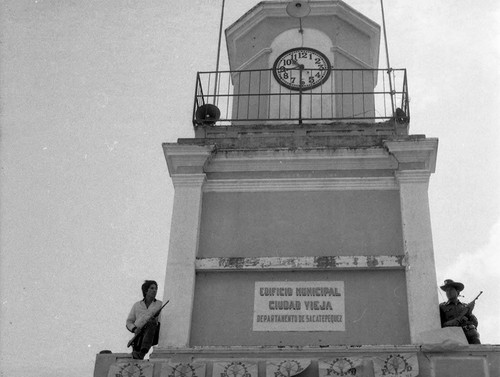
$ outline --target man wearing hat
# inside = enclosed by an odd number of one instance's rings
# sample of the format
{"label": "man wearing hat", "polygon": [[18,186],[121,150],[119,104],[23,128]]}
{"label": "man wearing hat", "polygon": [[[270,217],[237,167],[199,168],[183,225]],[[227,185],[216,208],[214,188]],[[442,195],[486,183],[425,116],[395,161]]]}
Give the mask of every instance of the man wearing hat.
{"label": "man wearing hat", "polygon": [[444,285],[440,287],[446,294],[448,301],[440,304],[439,307],[442,327],[462,327],[469,344],[480,344],[479,334],[477,331],[478,320],[472,313],[475,303],[466,304],[462,303],[458,300],[459,293],[464,289],[464,284],[449,279],[444,281]]}

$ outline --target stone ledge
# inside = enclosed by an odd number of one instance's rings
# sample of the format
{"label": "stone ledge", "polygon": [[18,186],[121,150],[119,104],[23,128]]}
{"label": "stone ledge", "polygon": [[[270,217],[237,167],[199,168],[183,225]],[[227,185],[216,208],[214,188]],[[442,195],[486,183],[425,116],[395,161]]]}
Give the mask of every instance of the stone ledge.
{"label": "stone ledge", "polygon": [[353,357],[363,358],[365,365],[372,367],[365,375],[373,377],[373,362],[376,359],[391,357],[395,355],[416,355],[418,361],[419,377],[487,377],[500,375],[500,345],[468,345],[458,350],[442,352],[422,352],[422,345],[344,345],[346,346],[308,347],[301,347],[287,346],[282,347],[268,346],[224,346],[167,348],[155,347],[150,359],[145,361],[131,359],[129,354],[121,353],[97,354],[94,377],[107,377],[111,365],[121,362],[152,366],[154,376],[165,376],[163,369],[167,363],[205,363],[207,370],[206,377],[213,376],[213,369],[215,361],[240,359],[247,361],[257,362],[259,366],[258,376],[266,377],[266,362],[271,360],[291,358],[296,359],[310,359],[311,367],[304,371],[303,377],[318,377],[318,366],[319,360]]}
{"label": "stone ledge", "polygon": [[328,256],[306,257],[234,257],[212,258],[197,258],[196,263],[196,270],[199,272],[215,272],[241,270],[250,271],[287,271],[310,270],[318,271],[323,270],[336,270],[341,269],[345,270],[372,269],[404,269],[406,265],[405,255],[381,255],[363,256]]}
{"label": "stone ledge", "polygon": [[178,138],[178,145],[217,145],[217,149],[258,149],[281,148],[305,148],[328,147],[339,148],[343,147],[356,148],[363,148],[375,146],[383,146],[384,140],[414,140],[425,139],[425,135],[408,135],[407,125],[402,125],[391,121],[380,123],[354,123],[345,122],[313,124],[254,124],[223,126],[200,126],[195,129],[195,138]]}
{"label": "stone ledge", "polygon": [[[256,357],[265,359],[277,356],[281,357],[285,354],[301,355],[301,357],[315,357],[312,355],[317,355],[321,356],[327,354],[365,353],[369,354],[374,353],[407,352],[422,352],[423,343],[413,345],[341,345],[316,347],[302,346],[208,346],[182,347],[155,347],[154,351],[151,355],[151,359],[165,358],[169,355],[189,355],[193,357],[207,358],[220,357],[231,355],[234,357],[242,356],[247,357]],[[464,346],[458,350],[455,349],[444,352],[424,352],[442,355],[443,354],[464,354],[468,355],[490,353],[496,353],[500,359],[500,345],[484,345],[468,345]]]}

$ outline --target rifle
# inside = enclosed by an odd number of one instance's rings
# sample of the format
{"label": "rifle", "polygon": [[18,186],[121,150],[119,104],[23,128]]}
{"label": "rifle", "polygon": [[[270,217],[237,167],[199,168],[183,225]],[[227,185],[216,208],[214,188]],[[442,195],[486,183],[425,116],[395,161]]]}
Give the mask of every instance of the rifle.
{"label": "rifle", "polygon": [[[131,346],[134,342],[137,337],[143,332],[145,326],[143,326],[139,332],[135,334],[134,335],[129,341],[127,344],[127,348]],[[149,321],[152,319],[157,318],[161,311],[169,302],[169,300],[167,300],[158,311],[155,315],[150,318]]]}
{"label": "rifle", "polygon": [[460,325],[460,321],[466,316],[471,313],[475,306],[475,302],[480,296],[483,292],[484,291],[480,291],[480,292],[476,298],[474,298],[460,314],[458,317],[447,322],[455,321],[456,320]]}

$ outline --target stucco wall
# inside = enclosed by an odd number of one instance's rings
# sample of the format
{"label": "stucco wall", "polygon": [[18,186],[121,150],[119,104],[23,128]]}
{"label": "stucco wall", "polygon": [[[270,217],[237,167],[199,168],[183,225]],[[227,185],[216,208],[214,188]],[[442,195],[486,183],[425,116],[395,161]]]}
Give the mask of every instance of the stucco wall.
{"label": "stucco wall", "polygon": [[[335,53],[334,68],[339,68],[350,69],[347,71],[334,71],[335,91],[339,93],[369,93],[367,94],[347,94],[336,97],[336,116],[341,117],[354,118],[385,115],[375,113],[375,95],[371,94],[374,90],[377,79],[378,71],[361,70],[365,68],[357,62],[345,57],[341,52]],[[383,95],[378,95],[378,101],[383,100]]]}
{"label": "stucco wall", "polygon": [[[374,344],[406,344],[410,342],[404,271],[356,271],[280,272],[243,272],[197,273],[190,345],[194,346],[237,345],[315,345]],[[254,287],[256,281],[326,281],[343,281],[345,289],[345,331],[311,332],[271,332],[253,331]]]}
{"label": "stucco wall", "polygon": [[[307,17],[303,19],[303,28],[314,28],[328,35],[332,41],[334,46],[342,48],[368,64],[370,64],[372,58],[371,43],[370,37],[355,27],[336,16],[322,16],[317,15]],[[294,29],[298,31],[299,25],[297,20],[287,16],[285,17],[269,17],[258,23],[248,32],[238,38],[235,45],[236,49],[234,56],[230,54],[231,64],[231,69],[235,70],[239,69],[241,65],[246,63],[262,50],[271,46],[273,39],[285,30]],[[329,49],[332,46],[325,46]],[[266,67],[258,66],[261,69]]]}
{"label": "stucco wall", "polygon": [[197,257],[236,257],[356,255],[403,255],[399,194],[396,190],[354,191],[274,192],[262,192],[252,193],[244,192],[226,193],[208,192],[203,195],[199,248]]}

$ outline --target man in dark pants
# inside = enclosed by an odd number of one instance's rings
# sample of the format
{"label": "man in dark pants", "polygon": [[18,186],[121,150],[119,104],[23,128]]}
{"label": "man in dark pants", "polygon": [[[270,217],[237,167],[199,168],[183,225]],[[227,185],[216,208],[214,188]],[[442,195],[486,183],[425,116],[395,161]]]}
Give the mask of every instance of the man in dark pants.
{"label": "man in dark pants", "polygon": [[155,316],[162,307],[162,302],[155,299],[157,292],[158,286],[156,282],[152,280],[146,280],[142,286],[143,300],[136,302],[133,306],[126,320],[126,326],[129,331],[135,334],[139,334],[135,339],[133,345],[133,350],[132,355],[134,359],[143,359],[153,345],[158,344],[158,337],[160,324]]}
{"label": "man in dark pants", "polygon": [[458,295],[464,288],[464,284],[451,280],[445,280],[444,285],[440,287],[447,294],[448,301],[440,304],[439,307],[442,327],[462,327],[469,344],[481,344],[480,341],[479,334],[477,331],[478,319],[471,313],[474,307],[474,303],[470,304],[463,304],[458,299]]}

